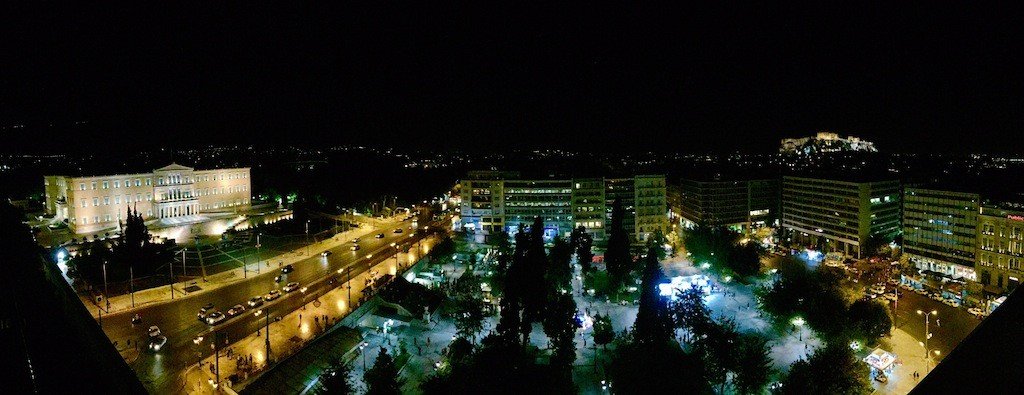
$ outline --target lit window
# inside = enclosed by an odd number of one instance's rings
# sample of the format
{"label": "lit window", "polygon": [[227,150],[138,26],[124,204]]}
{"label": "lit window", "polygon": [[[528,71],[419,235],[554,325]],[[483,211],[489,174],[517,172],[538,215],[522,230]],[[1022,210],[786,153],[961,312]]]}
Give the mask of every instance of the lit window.
{"label": "lit window", "polygon": [[109,189],[109,182],[107,181],[103,181],[102,184],[102,189]]}
{"label": "lit window", "polygon": [[109,196],[104,196],[104,205],[109,205],[110,203],[110,201]]}
{"label": "lit window", "polygon": [[99,202],[98,197],[93,197],[93,205],[94,207],[99,205]]}
{"label": "lit window", "polygon": [[84,191],[86,189],[85,184],[86,183],[80,183],[80,190]]}

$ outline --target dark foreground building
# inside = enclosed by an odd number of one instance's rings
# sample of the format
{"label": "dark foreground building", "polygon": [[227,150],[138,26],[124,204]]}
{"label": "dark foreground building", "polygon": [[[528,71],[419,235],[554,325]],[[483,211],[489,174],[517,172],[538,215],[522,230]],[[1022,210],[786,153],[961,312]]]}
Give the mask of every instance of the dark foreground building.
{"label": "dark foreground building", "polygon": [[2,261],[5,273],[0,278],[0,366],[4,379],[0,381],[0,392],[12,394],[34,393],[53,394],[129,394],[146,393],[142,385],[64,280],[58,270],[43,259],[45,253],[33,242],[31,230],[21,223],[21,212],[5,202],[0,204],[0,251],[4,252]]}

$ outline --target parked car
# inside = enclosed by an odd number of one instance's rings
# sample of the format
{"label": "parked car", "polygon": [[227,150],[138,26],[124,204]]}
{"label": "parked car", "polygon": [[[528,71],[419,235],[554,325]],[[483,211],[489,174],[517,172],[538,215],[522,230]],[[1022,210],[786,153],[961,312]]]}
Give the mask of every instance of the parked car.
{"label": "parked car", "polygon": [[282,288],[284,292],[292,292],[298,289],[299,287],[299,283],[295,282],[291,282],[286,285],[286,286]]}
{"label": "parked car", "polygon": [[281,296],[281,292],[276,290],[273,290],[269,292],[264,296],[264,300],[269,302],[278,298]]}
{"label": "parked car", "polygon": [[206,319],[206,323],[210,325],[215,325],[221,322],[226,319],[226,316],[222,313],[218,311],[214,311],[207,315]]}
{"label": "parked car", "polygon": [[256,307],[261,306],[264,302],[263,297],[261,296],[254,296],[248,301],[248,305],[251,307]]}
{"label": "parked car", "polygon": [[976,307],[973,307],[966,310],[971,314],[980,318],[984,315],[982,310]]}
{"label": "parked car", "polygon": [[876,284],[869,288],[870,292],[878,294],[882,294],[886,292],[885,286],[881,284]]}
{"label": "parked car", "polygon": [[199,311],[197,315],[197,319],[201,321],[205,321],[206,318],[209,313],[214,310],[214,304],[212,303],[208,303],[202,307]]}
{"label": "parked car", "polygon": [[393,232],[393,233],[398,234],[404,233],[403,232],[402,228],[396,228]]}
{"label": "parked car", "polygon": [[285,265],[281,270],[281,273],[285,274],[290,273],[294,270],[292,265],[290,263],[289,265]]}
{"label": "parked car", "polygon": [[886,294],[882,295],[886,300],[891,301],[895,301],[897,300],[897,296],[893,293],[884,293]]}
{"label": "parked car", "polygon": [[918,288],[920,289],[915,289],[914,292],[920,295],[925,296],[928,294],[928,291]]}
{"label": "parked car", "polygon": [[960,306],[959,302],[954,299],[950,298],[946,298],[942,300],[942,303],[952,307],[958,307]]}
{"label": "parked car", "polygon": [[232,308],[227,311],[227,316],[232,317],[239,315],[245,311],[246,309],[243,305],[239,304],[232,307]]}

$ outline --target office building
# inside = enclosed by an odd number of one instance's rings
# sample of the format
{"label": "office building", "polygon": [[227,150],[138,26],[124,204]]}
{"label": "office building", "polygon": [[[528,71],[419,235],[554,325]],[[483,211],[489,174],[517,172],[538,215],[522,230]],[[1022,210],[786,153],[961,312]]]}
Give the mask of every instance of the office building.
{"label": "office building", "polygon": [[665,231],[667,226],[667,214],[665,182],[664,176],[641,176],[611,179],[597,178],[563,179],[520,179],[518,172],[472,171],[460,183],[461,198],[460,223],[463,228],[470,231],[488,234],[504,230],[515,233],[519,224],[530,225],[537,216],[544,220],[546,236],[568,236],[574,227],[583,226],[598,240],[605,240],[613,203],[617,198],[625,211],[624,228],[637,240],[644,240],[656,231]]}
{"label": "office building", "polygon": [[779,183],[777,179],[733,180],[735,181],[714,180],[704,181],[692,179],[683,179],[676,188],[678,196],[677,206],[672,208],[682,217],[684,226],[691,226],[697,224],[705,224],[711,226],[725,226],[740,232],[747,232],[752,229],[772,224],[779,214]]}
{"label": "office building", "polygon": [[900,231],[900,201],[899,182],[895,180],[875,181],[849,181],[815,178],[784,176],[782,188],[782,225],[792,241],[815,247],[826,252],[841,252],[848,256],[861,257],[861,248],[870,237],[889,238],[895,237]]}
{"label": "office building", "polygon": [[907,187],[903,193],[903,252],[918,269],[931,271],[950,278],[976,281],[975,267],[977,244],[977,232],[981,199],[979,194],[944,190]]}
{"label": "office building", "polygon": [[230,212],[251,205],[250,168],[197,170],[175,163],[152,172],[101,176],[69,176],[57,175],[44,177],[46,209],[47,213],[66,223],[74,233],[89,233],[119,227],[129,208],[138,212],[146,219],[165,219],[175,222],[202,221],[201,213]]}

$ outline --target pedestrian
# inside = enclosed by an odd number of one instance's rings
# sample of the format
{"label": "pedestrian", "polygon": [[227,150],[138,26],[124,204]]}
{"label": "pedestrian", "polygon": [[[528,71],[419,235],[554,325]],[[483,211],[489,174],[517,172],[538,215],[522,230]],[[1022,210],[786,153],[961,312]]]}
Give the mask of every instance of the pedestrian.
{"label": "pedestrian", "polygon": [[936,321],[936,325],[940,327],[941,327],[941,325],[939,320],[937,317]]}
{"label": "pedestrian", "polygon": [[299,321],[303,320],[302,319],[302,315],[300,312],[299,317]]}

